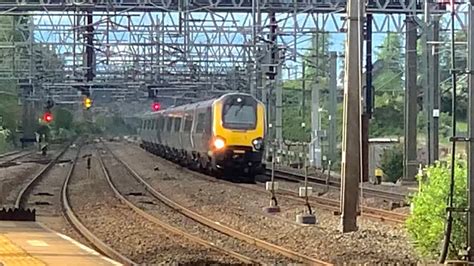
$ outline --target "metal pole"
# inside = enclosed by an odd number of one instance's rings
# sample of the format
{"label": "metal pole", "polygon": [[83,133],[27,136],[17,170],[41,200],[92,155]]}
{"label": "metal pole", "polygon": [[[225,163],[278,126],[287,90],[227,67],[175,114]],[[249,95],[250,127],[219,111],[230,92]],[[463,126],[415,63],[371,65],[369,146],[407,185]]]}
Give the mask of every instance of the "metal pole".
{"label": "metal pole", "polygon": [[280,147],[283,140],[282,131],[282,90],[283,92],[282,83],[282,65],[279,63],[277,67],[276,88],[276,92],[275,117],[276,140],[278,144],[278,147]]}
{"label": "metal pole", "polygon": [[[430,145],[432,149],[431,155],[432,157],[431,161],[433,162],[439,159],[439,126],[440,104],[439,81],[439,45],[433,44],[430,59],[429,61],[430,65],[429,69],[430,73],[430,78],[431,80],[430,85],[432,88],[432,96],[431,94],[432,106],[431,114],[430,116],[432,120],[430,124],[431,126],[430,132],[432,136],[431,139],[432,143]],[[440,25],[438,16],[434,16],[432,23],[432,40],[435,42],[439,41],[439,33]]]}
{"label": "metal pole", "polygon": [[454,194],[455,186],[455,177],[456,143],[456,131],[457,117],[456,113],[457,93],[456,89],[457,85],[456,59],[455,56],[455,27],[454,23],[456,14],[455,15],[455,10],[454,1],[450,1],[451,7],[451,43],[451,69],[452,95],[451,107],[452,123],[451,128],[452,132],[451,161],[450,178],[450,182],[447,206],[447,214],[445,228],[445,232],[442,245],[442,248],[439,260],[440,263],[444,263],[445,259],[446,259],[449,252],[449,246],[451,242],[452,227],[453,221]]}
{"label": "metal pole", "polygon": [[[468,122],[469,137],[472,141],[474,137],[474,5],[472,1],[469,3],[468,12],[469,21],[468,32],[468,78],[469,103]],[[468,186],[469,190],[468,199],[469,204],[468,223],[467,229],[468,233],[467,239],[469,252],[468,257],[469,261],[474,261],[474,210],[473,212],[474,204],[474,142],[469,140],[468,145]]]}
{"label": "metal pole", "polygon": [[406,37],[406,66],[405,97],[405,134],[404,141],[405,145],[404,154],[405,159],[404,162],[404,179],[408,181],[414,181],[418,166],[417,159],[417,139],[416,141],[417,133],[417,98],[418,94],[417,87],[417,54],[416,50],[417,42],[417,27],[412,15],[407,15],[406,22],[405,20],[407,30]]}
{"label": "metal pole", "polygon": [[300,112],[301,112],[302,119],[304,122],[305,116],[305,111],[304,113],[305,107],[305,99],[306,81],[306,76],[305,71],[306,65],[305,58],[303,58],[302,67],[302,84],[301,101],[301,108]]}
{"label": "metal pole", "polygon": [[319,100],[319,85],[314,81],[311,85],[312,90],[311,91],[311,138],[310,153],[313,164],[313,166],[320,169],[322,165],[321,160],[321,148],[318,130],[320,129],[319,109],[320,105]]}
{"label": "metal pole", "polygon": [[347,36],[345,54],[345,71],[344,94],[343,131],[342,148],[341,177],[341,232],[357,231],[357,210],[359,194],[359,186],[361,174],[361,112],[360,108],[362,87],[361,84],[362,44],[363,40],[362,33],[363,3],[359,0],[348,0],[347,7]]}
{"label": "metal pole", "polygon": [[[322,168],[321,155],[321,147],[318,132],[320,128],[319,109],[320,105],[319,94],[319,86],[318,84],[319,72],[317,67],[313,70],[315,70],[314,75],[311,80],[312,80],[311,85],[311,141],[309,146],[310,152],[309,150],[310,157],[312,161],[312,166],[318,168]],[[319,54],[318,44],[319,38],[319,33],[313,35],[312,42],[313,40],[313,45],[312,45],[314,53],[311,54],[311,63],[317,66],[317,62]]]}
{"label": "metal pole", "polygon": [[433,74],[428,69],[431,63],[432,59],[430,55],[430,46],[428,43],[429,39],[432,38],[431,30],[430,17],[430,5],[427,0],[424,3],[424,19],[423,32],[420,39],[422,47],[422,55],[421,66],[422,76],[421,74],[424,95],[423,99],[425,116],[427,119],[427,125],[426,130],[427,141],[428,163],[431,164],[433,163],[433,155],[432,157],[433,150],[432,143],[433,145],[432,138],[433,136],[431,131],[432,129],[431,122],[432,124],[432,87],[430,83],[431,79],[430,75]]}
{"label": "metal pole", "polygon": [[330,52],[330,69],[329,92],[329,104],[328,108],[329,116],[328,115],[329,121],[329,128],[327,136],[328,136],[328,161],[334,162],[336,159],[336,123],[337,101],[337,52]]}
{"label": "metal pole", "polygon": [[94,41],[94,36],[93,17],[92,12],[88,11],[87,14],[86,35],[86,81],[92,81],[95,75],[94,73],[95,71],[95,55],[94,46],[93,39]]}
{"label": "metal pole", "polygon": [[252,36],[251,34],[252,42],[252,57],[253,61],[252,76],[252,80],[250,84],[250,91],[251,95],[255,97],[257,96],[256,92],[257,82],[257,59],[258,61],[257,54],[257,44],[256,40],[257,34],[256,28],[257,24],[256,11],[257,0],[252,0]]}
{"label": "metal pole", "polygon": [[362,177],[362,181],[365,182],[369,180],[369,127],[370,119],[372,115],[372,18],[373,20],[372,14],[367,14],[366,19],[366,80],[365,85],[364,104],[364,108],[362,116]]}

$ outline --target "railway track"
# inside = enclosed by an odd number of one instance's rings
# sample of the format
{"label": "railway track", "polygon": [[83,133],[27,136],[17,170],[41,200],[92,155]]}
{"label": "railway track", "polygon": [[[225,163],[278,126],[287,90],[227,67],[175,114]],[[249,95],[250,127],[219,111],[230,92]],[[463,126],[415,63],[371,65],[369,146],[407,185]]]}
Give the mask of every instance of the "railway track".
{"label": "railway track", "polygon": [[[363,190],[364,195],[401,203],[405,202],[407,195],[400,193],[393,192],[380,190],[372,188],[368,188],[364,187]],[[304,181],[304,175],[287,171],[274,169],[274,173],[275,179],[285,180],[293,182],[297,182]],[[325,178],[318,177],[312,176],[308,176],[308,181],[314,184],[322,186],[329,186],[334,188],[339,189],[341,185],[340,181],[335,179],[331,179],[327,182]],[[266,169],[265,175],[271,176],[271,169]]]}
{"label": "railway track", "polygon": [[[102,253],[126,265],[132,265],[134,263],[116,252],[92,234],[80,221],[74,213],[71,207],[68,199],[67,190],[70,178],[74,170],[78,156],[80,152],[80,147],[77,151],[75,156],[70,165],[61,187],[61,207],[67,220],[72,227],[81,235],[91,243]],[[68,150],[70,146],[67,146],[39,172],[24,186],[23,186],[16,199],[15,204],[15,208],[25,208],[28,203],[27,201],[34,188]]]}
{"label": "railway track", "polygon": [[4,154],[0,156],[0,159],[2,159],[0,162],[0,167],[4,167],[9,166],[16,160],[23,158],[32,154],[34,154],[34,151],[15,151],[17,152],[13,152],[6,154]]}
{"label": "railway track", "polygon": [[[34,187],[42,178],[57,162],[64,154],[68,149],[68,145],[66,147],[62,149],[60,153],[56,156],[48,163],[36,174],[30,179],[26,185],[22,187],[22,188],[18,194],[16,199],[15,202],[15,208],[23,208],[26,206],[27,202],[27,197]],[[29,153],[20,157],[23,157],[32,153],[32,152]]]}
{"label": "railway track", "polygon": [[[377,219],[383,221],[389,221],[397,223],[404,223],[408,216],[408,215],[391,211],[375,208],[365,206],[361,206],[360,212],[362,216],[370,218]],[[326,209],[334,212],[334,214],[339,214],[340,208],[340,202],[337,200],[315,196],[309,196],[309,203],[314,206],[315,205]],[[283,196],[288,198],[294,200],[304,203],[306,201],[302,198],[297,193],[291,190],[285,189],[280,189],[277,191],[277,195]],[[262,192],[264,189],[262,185]]]}
{"label": "railway track", "polygon": [[105,146],[114,158],[124,166],[135,179],[143,185],[150,194],[158,200],[164,203],[176,211],[195,221],[207,226],[212,229],[255,246],[273,253],[282,255],[287,258],[294,260],[298,262],[313,265],[331,265],[328,263],[305,255],[265,241],[251,236],[234,229],[226,226],[216,221],[212,220],[197,213],[175,202],[156,190],[150,185],[136,172],[125,162],[117,156],[106,146]]}
{"label": "railway track", "polygon": [[86,239],[97,249],[103,254],[125,265],[135,265],[137,264],[124,256],[101,240],[88,229],[79,219],[71,207],[68,195],[68,186],[70,182],[71,177],[75,169],[76,165],[80,152],[80,146],[73,161],[73,162],[69,168],[68,172],[63,184],[61,191],[61,201],[62,207],[66,218],[70,223],[72,227]]}
{"label": "railway track", "polygon": [[[255,259],[250,258],[250,257],[236,252],[230,249],[217,245],[213,242],[209,241],[186,232],[182,230],[178,227],[159,219],[155,216],[146,211],[139,207],[137,203],[130,200],[120,190],[112,177],[110,167],[107,167],[103,157],[99,156],[100,164],[109,185],[118,199],[129,207],[139,215],[162,228],[189,240],[202,245],[208,248],[213,249],[219,252],[227,255],[236,259],[242,263],[247,264],[263,264],[263,263]],[[186,217],[179,217],[178,219],[182,220],[186,220]],[[186,221],[186,223],[192,223],[192,221]],[[199,226],[194,224],[192,227]]]}
{"label": "railway track", "polygon": [[[408,216],[408,215],[382,209],[365,206],[361,206],[360,213],[361,216],[382,221],[387,221],[397,223],[404,223]],[[309,199],[310,204],[331,211],[335,214],[339,214],[340,208],[340,202],[337,200],[327,198],[319,196],[310,196]],[[225,182],[225,183],[243,187],[243,188],[252,190],[261,193],[268,193],[265,189],[263,185],[257,185],[259,186],[232,183],[223,180],[217,179],[211,176],[184,168],[182,169],[186,171],[191,171],[198,177],[213,182]],[[305,202],[305,200],[299,196],[297,192],[287,189],[279,188],[276,194],[287,199],[300,202]],[[282,177],[281,179],[293,182],[300,182],[301,180],[295,177],[289,176],[291,173],[286,176],[278,175],[276,170],[275,173],[275,177]],[[391,196],[385,194],[385,197],[390,197],[393,201],[395,197],[401,198],[402,194],[396,194]],[[176,165],[174,162],[166,161],[171,165]],[[339,183],[333,182],[333,186],[337,187]]]}
{"label": "railway track", "polygon": [[1,154],[0,155],[0,159],[10,156],[13,156],[22,152],[21,150],[19,151],[13,151]]}

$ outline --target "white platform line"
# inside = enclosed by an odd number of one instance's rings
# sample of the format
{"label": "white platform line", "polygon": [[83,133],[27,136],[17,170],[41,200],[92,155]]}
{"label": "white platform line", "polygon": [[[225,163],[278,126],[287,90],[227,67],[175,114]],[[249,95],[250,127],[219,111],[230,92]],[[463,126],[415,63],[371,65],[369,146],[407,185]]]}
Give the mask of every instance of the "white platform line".
{"label": "white platform line", "polygon": [[96,251],[71,238],[67,236],[53,230],[52,230],[41,223],[37,222],[41,227],[50,232],[57,235],[63,239],[72,243],[81,249],[93,255],[97,256],[106,261],[114,265],[124,265],[107,257],[102,255]]}

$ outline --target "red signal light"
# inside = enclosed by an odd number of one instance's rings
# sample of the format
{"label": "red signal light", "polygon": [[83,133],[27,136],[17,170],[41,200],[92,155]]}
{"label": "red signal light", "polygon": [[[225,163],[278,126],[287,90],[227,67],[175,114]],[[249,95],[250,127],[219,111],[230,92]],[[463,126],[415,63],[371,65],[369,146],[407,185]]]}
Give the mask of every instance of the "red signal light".
{"label": "red signal light", "polygon": [[45,114],[44,112],[43,119],[44,121],[48,123],[52,121],[53,119],[53,117],[51,113],[47,112]]}
{"label": "red signal light", "polygon": [[160,103],[156,102],[152,104],[152,110],[154,111],[158,111],[162,108],[161,107]]}

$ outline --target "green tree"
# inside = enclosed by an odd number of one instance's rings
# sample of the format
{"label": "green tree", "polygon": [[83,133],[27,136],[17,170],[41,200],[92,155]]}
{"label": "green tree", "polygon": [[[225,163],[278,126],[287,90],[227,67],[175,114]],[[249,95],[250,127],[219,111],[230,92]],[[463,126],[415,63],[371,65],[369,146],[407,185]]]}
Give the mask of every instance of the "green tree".
{"label": "green tree", "polygon": [[[449,161],[443,161],[435,164],[424,169],[424,176],[420,175],[417,176],[420,186],[419,192],[415,193],[411,201],[413,207],[412,213],[405,223],[409,234],[415,244],[416,248],[420,254],[430,259],[436,258],[439,253],[444,230],[447,202],[447,197],[449,192],[450,172],[451,170]],[[457,158],[455,166],[455,192],[454,197],[455,207],[463,208],[467,208],[467,197],[466,193],[467,185],[466,167],[467,167],[466,161]],[[462,248],[465,241],[466,229],[465,214],[454,212],[454,221],[453,225],[450,249],[451,258],[455,257],[458,252]]]}
{"label": "green tree", "polygon": [[[450,69],[452,68],[451,64],[452,60],[451,51],[451,33],[446,31],[440,31],[440,40],[445,42],[439,47],[440,61],[440,81],[441,103],[440,110],[451,115],[452,111],[452,86]],[[467,80],[464,75],[457,75],[457,90],[456,113],[457,117],[462,120],[466,119],[467,115],[466,111],[468,107],[468,95]],[[467,63],[467,54],[463,45],[455,45],[456,51],[455,55],[456,63],[455,68],[461,70],[466,69]],[[465,31],[456,31],[453,39],[457,42],[467,42],[467,36]],[[447,28],[448,26],[446,20],[441,20],[441,27]]]}
{"label": "green tree", "polygon": [[73,117],[72,113],[67,110],[63,108],[56,108],[53,113],[55,118],[54,121],[54,125],[56,129],[62,128],[66,129],[70,129],[73,121]]}
{"label": "green tree", "polygon": [[[311,38],[311,46],[302,58],[305,60],[305,76],[285,81],[283,84],[284,91],[283,96],[283,138],[295,141],[309,141],[311,137],[311,102],[309,101],[311,93],[311,85],[316,81],[320,90],[320,102],[322,107],[327,100],[328,90],[328,72],[329,66],[328,53],[331,42],[331,35],[328,33],[316,33]],[[304,110],[301,108],[302,96],[303,78],[306,82],[305,99],[305,106]],[[305,128],[300,127],[303,122],[306,124]],[[305,117],[303,120],[303,113]]]}
{"label": "green tree", "polygon": [[387,181],[395,183],[403,174],[403,145],[398,145],[392,148],[387,149],[383,152],[381,162],[381,167],[387,177]]}
{"label": "green tree", "polygon": [[374,81],[373,83],[375,90],[374,117],[371,123],[370,132],[370,136],[386,136],[401,135],[403,128],[404,95],[403,72],[404,74],[403,59],[401,47],[402,39],[399,34],[389,33],[384,40],[379,51],[377,53],[377,70],[374,69]]}

